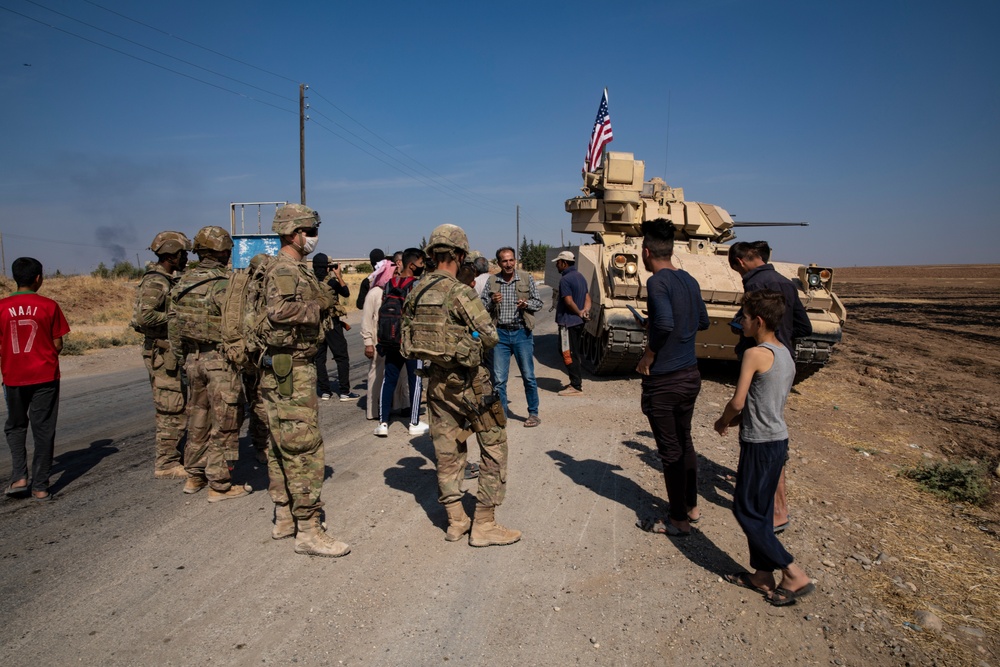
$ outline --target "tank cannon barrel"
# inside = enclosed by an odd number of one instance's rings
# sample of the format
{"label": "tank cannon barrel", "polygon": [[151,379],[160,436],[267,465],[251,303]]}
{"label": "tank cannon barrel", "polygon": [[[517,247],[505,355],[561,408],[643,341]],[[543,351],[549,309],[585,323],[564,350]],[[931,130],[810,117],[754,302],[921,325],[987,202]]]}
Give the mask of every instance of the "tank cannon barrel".
{"label": "tank cannon barrel", "polygon": [[732,226],[737,228],[742,227],[776,227],[805,226],[809,226],[809,222],[736,222],[734,221]]}

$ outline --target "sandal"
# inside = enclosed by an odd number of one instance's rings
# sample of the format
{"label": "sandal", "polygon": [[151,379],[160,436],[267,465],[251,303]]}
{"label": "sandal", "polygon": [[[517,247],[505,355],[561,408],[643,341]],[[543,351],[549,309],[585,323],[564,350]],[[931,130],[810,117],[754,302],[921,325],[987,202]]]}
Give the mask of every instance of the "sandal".
{"label": "sandal", "polygon": [[740,572],[724,575],[723,579],[727,582],[735,585],[761,594],[767,597],[772,591],[772,589],[768,589],[757,586],[753,583],[748,572]]}
{"label": "sandal", "polygon": [[774,606],[784,606],[794,604],[798,599],[806,596],[815,591],[815,587],[813,583],[809,583],[804,586],[794,591],[792,591],[779,587],[773,591],[766,595],[766,600]]}
{"label": "sandal", "polygon": [[536,415],[530,415],[525,421],[523,425],[525,427],[533,427],[540,426],[541,422],[540,418]]}
{"label": "sandal", "polygon": [[683,531],[677,528],[671,523],[658,518],[656,519],[641,519],[636,522],[636,526],[646,532],[657,534],[664,534],[673,537],[686,537],[691,535],[690,531]]}
{"label": "sandal", "polygon": [[23,486],[14,486],[12,482],[5,490],[5,495],[10,496],[15,496],[20,495],[26,493],[30,490],[30,485],[26,484]]}

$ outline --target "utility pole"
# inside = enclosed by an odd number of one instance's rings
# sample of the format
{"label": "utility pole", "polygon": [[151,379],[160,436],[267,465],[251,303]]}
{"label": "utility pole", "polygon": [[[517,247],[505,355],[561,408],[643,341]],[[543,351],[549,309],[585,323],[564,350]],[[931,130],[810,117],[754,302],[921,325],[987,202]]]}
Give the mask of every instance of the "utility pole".
{"label": "utility pole", "polygon": [[299,116],[300,124],[300,197],[302,206],[306,204],[305,158],[305,122],[306,118],[305,113],[306,106],[304,92],[309,87],[305,84],[300,84],[299,91],[300,112]]}
{"label": "utility pole", "polygon": [[3,247],[2,233],[0,233],[0,269],[2,269],[3,276],[6,278],[6,268],[5,255]]}
{"label": "utility pole", "polygon": [[520,243],[519,220],[519,205],[516,205],[516,243],[515,241],[516,256],[518,260],[517,264],[523,269],[523,258],[520,257]]}

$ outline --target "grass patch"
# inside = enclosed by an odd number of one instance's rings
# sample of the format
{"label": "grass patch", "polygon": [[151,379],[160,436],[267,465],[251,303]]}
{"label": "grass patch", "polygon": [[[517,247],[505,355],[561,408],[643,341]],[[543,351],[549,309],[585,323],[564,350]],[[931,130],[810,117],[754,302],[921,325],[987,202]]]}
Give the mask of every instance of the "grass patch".
{"label": "grass patch", "polygon": [[63,355],[81,355],[89,350],[142,344],[143,336],[127,326],[122,328],[120,334],[104,335],[84,332],[80,333],[72,332],[63,338]]}
{"label": "grass patch", "polygon": [[935,462],[921,464],[903,471],[904,476],[916,481],[921,489],[940,495],[951,501],[966,502],[977,505],[982,505],[989,495],[990,485],[984,465],[967,462],[955,463]]}

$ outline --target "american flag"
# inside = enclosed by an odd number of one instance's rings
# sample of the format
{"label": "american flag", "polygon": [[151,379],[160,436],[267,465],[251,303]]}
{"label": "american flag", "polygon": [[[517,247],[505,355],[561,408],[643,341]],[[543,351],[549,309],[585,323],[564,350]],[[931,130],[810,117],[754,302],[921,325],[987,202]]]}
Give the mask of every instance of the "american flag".
{"label": "american flag", "polygon": [[592,172],[600,166],[601,158],[604,147],[613,140],[612,129],[609,114],[607,89],[605,89],[595,121],[585,163],[586,170]]}

